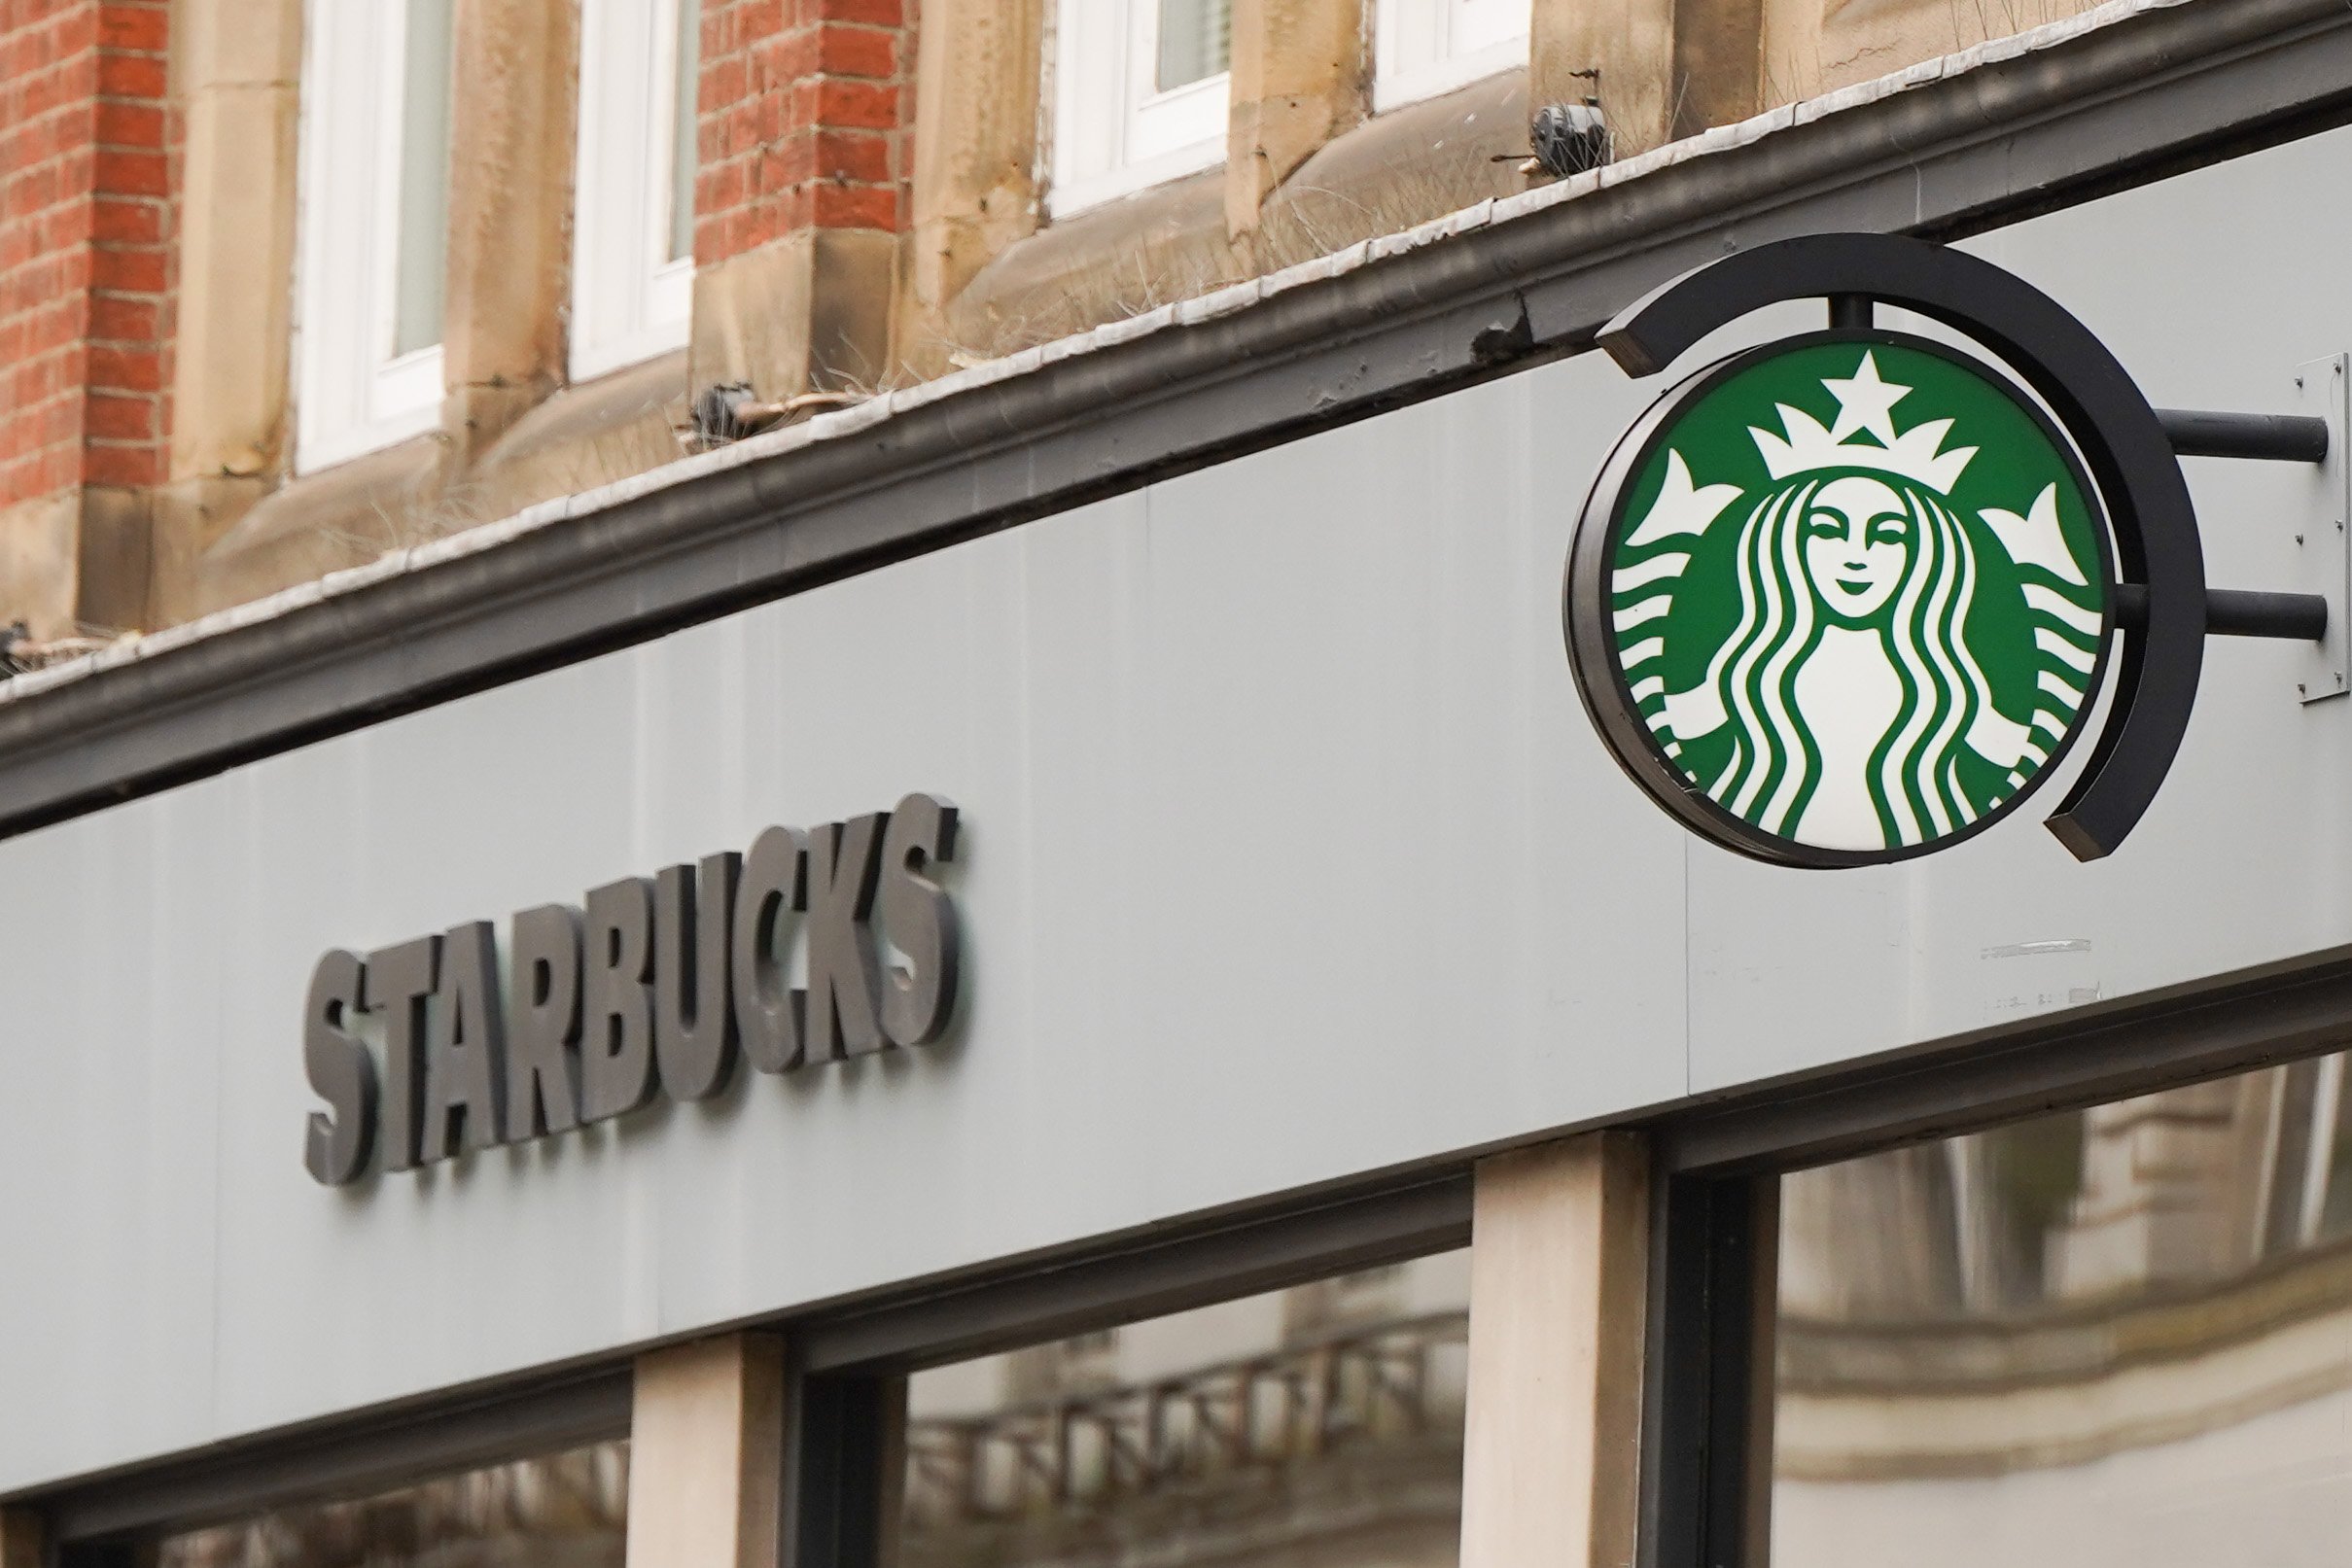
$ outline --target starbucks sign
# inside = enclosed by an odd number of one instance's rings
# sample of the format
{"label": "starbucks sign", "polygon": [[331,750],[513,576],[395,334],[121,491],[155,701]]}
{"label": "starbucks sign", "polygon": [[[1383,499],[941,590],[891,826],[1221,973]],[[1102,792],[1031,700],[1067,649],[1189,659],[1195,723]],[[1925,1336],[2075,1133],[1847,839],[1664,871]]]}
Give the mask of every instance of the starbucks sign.
{"label": "starbucks sign", "polygon": [[[2053,297],[1991,262],[1932,242],[1888,233],[1801,235],[1736,252],[1662,286],[1600,330],[1597,345],[1630,375],[1660,374],[1712,334],[1755,312],[1808,298],[1828,304],[1829,331],[1775,341],[1700,369],[1653,402],[1610,451],[1579,519],[1563,595],[1568,652],[1584,706],[1624,770],[1684,825],[1727,848],[1782,865],[1842,868],[1902,859],[1948,847],[2017,810],[2092,729],[2046,827],[2079,860],[2113,854],[2155,801],[2187,735],[2209,635],[2296,640],[2307,649],[2297,697],[2307,704],[2352,690],[2343,651],[2352,602],[2340,539],[2320,514],[2305,571],[2317,593],[2209,588],[2182,455],[2314,464],[2341,462],[2344,405],[2326,417],[2156,409],[2098,337]],[[1946,328],[1966,348],[1878,328],[1878,307],[1896,306]],[[2321,366],[2339,390],[2352,358]]]}
{"label": "starbucks sign", "polygon": [[2113,613],[2108,532],[2093,490],[2064,437],[2019,387],[1987,364],[1925,339],[1878,331],[1836,331],[1771,344],[1705,368],[1664,397],[1623,439],[1586,508],[1572,567],[1570,615],[1586,700],[1627,769],[1672,810],[1735,848],[1771,859],[1816,865],[1860,864],[1927,853],[1987,826],[2028,795],[2082,730],[2103,671]]}

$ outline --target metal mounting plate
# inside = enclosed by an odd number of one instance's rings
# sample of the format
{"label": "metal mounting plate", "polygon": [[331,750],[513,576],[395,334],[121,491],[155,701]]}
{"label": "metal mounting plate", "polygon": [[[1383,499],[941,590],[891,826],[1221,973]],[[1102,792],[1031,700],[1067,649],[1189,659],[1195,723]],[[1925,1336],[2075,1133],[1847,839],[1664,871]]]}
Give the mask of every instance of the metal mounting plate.
{"label": "metal mounting plate", "polygon": [[2329,603],[2327,632],[2323,641],[2299,645],[2294,677],[2300,701],[2307,703],[2346,695],[2352,665],[2346,661],[2352,631],[2347,625],[2348,605],[2352,605],[2352,554],[2347,547],[2347,520],[2352,518],[2352,463],[2346,450],[2348,383],[2352,383],[2352,356],[2338,355],[2298,366],[2295,385],[2296,412],[2327,419],[2330,427],[2329,449],[2323,464],[2310,466],[2312,489],[2299,520],[2293,590],[2323,595]]}

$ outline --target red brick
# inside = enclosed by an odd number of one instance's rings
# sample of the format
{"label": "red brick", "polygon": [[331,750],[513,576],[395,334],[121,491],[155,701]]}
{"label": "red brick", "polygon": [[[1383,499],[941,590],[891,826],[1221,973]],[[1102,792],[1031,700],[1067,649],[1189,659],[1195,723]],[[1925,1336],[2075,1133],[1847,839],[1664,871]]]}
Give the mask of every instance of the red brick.
{"label": "red brick", "polygon": [[750,51],[755,80],[782,83],[812,77],[820,72],[821,41],[815,28],[796,28],[753,42]]}
{"label": "red brick", "polygon": [[85,409],[85,427],[89,436],[117,440],[150,440],[159,436],[158,401],[152,398],[92,393]]}
{"label": "red brick", "polygon": [[740,56],[730,56],[721,60],[706,63],[701,72],[698,87],[698,100],[707,114],[711,108],[732,105],[744,95],[747,83],[747,65]]}
{"label": "red brick", "polygon": [[160,453],[151,444],[134,445],[93,444],[88,450],[84,467],[84,479],[95,485],[129,487],[152,485],[161,478]]}
{"label": "red brick", "polygon": [[746,192],[746,169],[741,163],[728,163],[716,168],[705,168],[697,179],[696,206],[699,213],[721,213],[737,206],[743,201]]}
{"label": "red brick", "polygon": [[891,178],[891,139],[883,133],[820,129],[814,137],[814,173],[825,178],[877,184]]}
{"label": "red brick", "polygon": [[164,235],[164,208],[153,202],[102,198],[92,203],[91,234],[98,242],[111,244],[149,245],[160,243]]}
{"label": "red brick", "polygon": [[50,27],[49,33],[56,59],[67,59],[95,48],[97,43],[97,16],[94,9],[87,4],[63,9]]}
{"label": "red brick", "polygon": [[900,0],[803,0],[807,15],[813,19],[835,22],[856,22],[894,27],[900,25],[904,19]]}
{"label": "red brick", "polygon": [[97,28],[97,42],[102,49],[160,52],[168,46],[168,12],[158,9],[135,8],[122,5],[101,6]]}
{"label": "red brick", "polygon": [[737,104],[726,112],[723,120],[725,155],[730,157],[752,151],[758,146],[756,101]]}
{"label": "red brick", "polygon": [[39,225],[39,242],[44,250],[53,253],[63,253],[87,243],[90,239],[92,217],[91,202],[72,201],[53,208],[43,215]]}
{"label": "red brick", "polygon": [[88,268],[90,282],[99,288],[114,292],[136,294],[162,294],[167,286],[167,258],[161,251],[111,250],[100,251]]}
{"label": "red brick", "polygon": [[94,128],[95,141],[102,146],[160,151],[166,144],[166,120],[164,111],[158,106],[116,102],[109,100],[97,104]]}
{"label": "red brick", "polygon": [[129,298],[109,295],[99,295],[90,300],[88,336],[95,340],[123,343],[145,343],[158,340],[161,332],[161,306],[158,300]]}
{"label": "red brick", "polygon": [[45,354],[64,347],[83,335],[83,312],[74,301],[63,301],[24,318],[22,353],[35,355]]}
{"label": "red brick", "polygon": [[165,156],[159,152],[141,152],[106,150],[96,154],[95,170],[97,190],[110,194],[167,195],[170,190]]}
{"label": "red brick", "polygon": [[846,126],[893,129],[898,124],[897,88],[866,83],[826,79],[816,84],[814,122],[828,126]]}
{"label": "red brick", "polygon": [[896,32],[873,27],[829,25],[820,29],[820,65],[825,72],[853,77],[891,79],[897,74]]}
{"label": "red brick", "polygon": [[31,438],[41,446],[71,444],[81,437],[86,427],[79,400],[69,396],[54,400],[38,410]]}
{"label": "red brick", "polygon": [[133,349],[95,344],[88,352],[89,379],[92,386],[121,391],[158,392],[162,386],[159,356],[153,348]]}
{"label": "red brick", "polygon": [[117,54],[107,54],[100,57],[97,66],[97,91],[104,96],[143,99],[160,99],[166,95],[167,81],[164,61],[156,57]]}
{"label": "red brick", "polygon": [[869,228],[895,231],[897,226],[897,192],[893,187],[854,186],[820,183],[813,188],[814,221],[819,227]]}

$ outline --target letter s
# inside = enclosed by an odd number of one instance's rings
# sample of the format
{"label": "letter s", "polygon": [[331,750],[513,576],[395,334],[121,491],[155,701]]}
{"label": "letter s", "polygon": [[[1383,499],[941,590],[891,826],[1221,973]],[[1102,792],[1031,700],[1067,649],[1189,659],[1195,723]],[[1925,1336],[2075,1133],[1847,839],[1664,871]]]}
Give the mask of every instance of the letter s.
{"label": "letter s", "polygon": [[304,1027],[304,1063],[309,1085],[331,1107],[330,1113],[311,1112],[306,1127],[305,1164],[313,1178],[324,1185],[340,1186],[355,1180],[366,1167],[373,1144],[378,1087],[373,1063],[365,1045],[343,1028],[345,1018],[359,1006],[364,969],[361,958],[348,951],[333,950],[323,956],[316,966],[306,1001]]}
{"label": "letter s", "polygon": [[909,1047],[934,1042],[945,1032],[953,1013],[959,978],[960,935],[953,902],[947,891],[926,872],[932,863],[954,860],[959,818],[956,806],[930,794],[907,795],[891,815],[885,840],[877,911],[884,935],[913,965],[912,974],[895,964],[888,967],[883,988],[881,1026],[890,1041]]}

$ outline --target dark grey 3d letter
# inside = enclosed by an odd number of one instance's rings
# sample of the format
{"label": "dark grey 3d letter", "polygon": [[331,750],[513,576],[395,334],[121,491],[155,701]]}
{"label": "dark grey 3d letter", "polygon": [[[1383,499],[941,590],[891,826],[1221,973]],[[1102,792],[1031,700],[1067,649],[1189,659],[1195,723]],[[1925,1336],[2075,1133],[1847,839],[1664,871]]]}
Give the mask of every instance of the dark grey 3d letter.
{"label": "dark grey 3d letter", "polygon": [[583,1121],[592,1122],[616,1117],[650,1102],[657,1091],[651,1033],[651,889],[646,878],[629,878],[592,890],[585,896],[586,931],[582,983],[584,1031],[581,1051]]}
{"label": "dark grey 3d letter", "polygon": [[437,988],[441,938],[435,934],[370,953],[364,965],[363,1007],[385,1015],[385,1091],[382,1123],[385,1170],[406,1170],[418,1165],[424,1083],[421,1057],[426,1029],[427,1003]]}
{"label": "dark grey 3d letter", "polygon": [[509,1000],[510,1012],[505,1133],[509,1142],[577,1128],[579,1122],[580,923],[579,911],[566,905],[544,905],[517,913],[512,920]]}
{"label": "dark grey 3d letter", "polygon": [[655,879],[654,942],[654,1051],[663,1092],[682,1101],[710,1098],[723,1087],[734,1065],[736,1039],[729,993],[730,921],[742,857],[730,852],[705,857],[698,868],[682,864],[663,869]]}
{"label": "dark grey 3d letter", "polygon": [[373,1063],[364,1044],[343,1028],[348,1014],[359,1009],[365,972],[357,955],[335,949],[325,954],[316,964],[305,1007],[304,1059],[307,1081],[331,1108],[328,1112],[312,1112],[307,1118],[305,1163],[312,1177],[324,1185],[343,1185],[355,1180],[365,1168],[372,1145],[377,1105],[377,1084]]}
{"label": "dark grey 3d letter", "polygon": [[789,985],[786,966],[790,919],[805,910],[807,853],[803,836],[791,828],[768,827],[755,841],[744,864],[734,910],[731,973],[732,1005],[744,1053],[757,1071],[776,1073],[799,1066],[803,1059],[805,993]]}
{"label": "dark grey 3d letter", "polygon": [[887,1044],[880,1026],[880,964],[869,921],[878,879],[887,814],[873,814],[813,829],[809,850],[808,987],[806,1061],[812,1063],[876,1052]]}
{"label": "dark grey 3d letter", "polygon": [[445,935],[437,999],[428,1035],[420,1158],[427,1163],[497,1145],[502,1140],[506,1080],[504,1020],[497,993],[494,930],[489,921],[476,921],[455,926]]}
{"label": "dark grey 3d letter", "polygon": [[926,871],[934,863],[954,860],[959,813],[953,804],[919,792],[905,797],[891,815],[882,859],[882,878],[877,897],[878,919],[887,941],[911,961],[912,973],[894,965],[885,976],[880,1021],[892,1042],[905,1047],[932,1043],[945,1032],[953,1010],[959,975],[960,936],[951,896]]}

